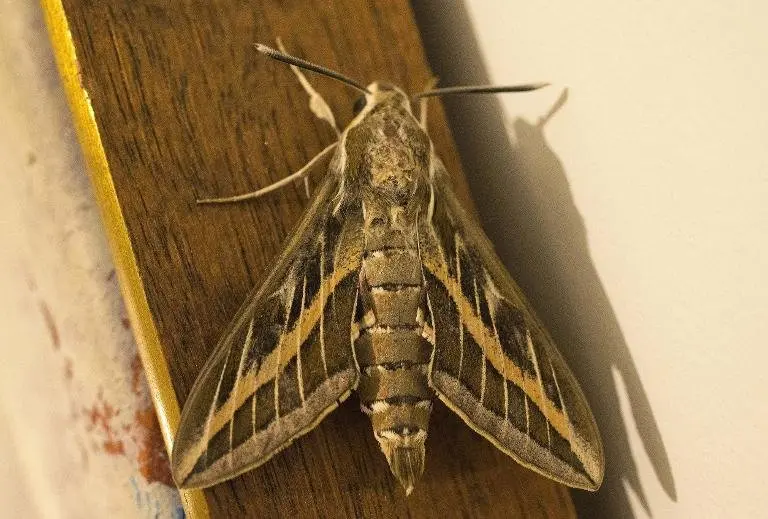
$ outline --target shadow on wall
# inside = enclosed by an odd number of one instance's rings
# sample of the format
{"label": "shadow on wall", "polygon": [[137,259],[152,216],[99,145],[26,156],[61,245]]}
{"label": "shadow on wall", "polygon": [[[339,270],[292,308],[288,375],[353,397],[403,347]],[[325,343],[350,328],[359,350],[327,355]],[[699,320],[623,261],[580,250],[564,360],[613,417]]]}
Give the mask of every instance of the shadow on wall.
{"label": "shadow on wall", "polygon": [[[590,256],[584,224],[573,200],[563,165],[547,144],[544,134],[545,124],[567,101],[566,89],[551,110],[534,124],[519,118],[511,125],[517,142],[511,143],[500,103],[494,96],[444,97],[443,102],[482,222],[499,255],[540,315],[581,383],[594,412],[603,438],[606,458],[606,475],[602,488],[596,493],[576,491],[572,493],[579,514],[584,517],[634,517],[623,481],[638,497],[647,513],[651,512],[630,448],[613,371],[622,377],[640,438],[660,484],[670,498],[676,500],[675,483],[667,454],[647,397],[621,330]],[[469,17],[462,3],[417,2],[413,6],[433,72],[441,78],[440,86],[487,84],[488,80]]]}

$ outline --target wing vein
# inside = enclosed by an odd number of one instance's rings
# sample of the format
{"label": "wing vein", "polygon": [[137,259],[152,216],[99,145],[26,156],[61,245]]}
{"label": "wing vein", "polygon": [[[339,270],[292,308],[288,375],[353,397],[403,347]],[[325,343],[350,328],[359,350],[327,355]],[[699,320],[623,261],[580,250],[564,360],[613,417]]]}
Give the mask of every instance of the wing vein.
{"label": "wing vein", "polygon": [[[325,317],[325,308],[321,308],[319,318],[319,339],[321,356],[325,378],[328,379],[328,370],[325,346],[325,329],[324,325]],[[320,255],[320,284],[319,293],[321,304],[325,304],[325,284],[323,280],[325,273],[325,234],[321,232],[320,241],[320,246],[321,250]]]}
{"label": "wing vein", "polygon": [[[498,349],[499,358],[503,358],[504,354],[496,323],[496,306],[499,302],[494,299],[491,299],[486,296],[488,301],[489,311],[494,335]],[[504,380],[503,389],[505,415],[505,421],[509,423],[509,398],[508,379],[506,367],[506,363],[501,363],[501,373]]]}
{"label": "wing vein", "polygon": [[[459,353],[459,364],[457,376],[457,380],[461,380],[463,365],[464,351],[465,347],[464,342],[464,328],[462,316],[460,311],[456,311],[459,329],[459,344],[460,348]],[[459,250],[459,240],[458,236],[454,236],[455,250],[455,263],[457,282],[457,286],[461,287],[461,264]]]}
{"label": "wing vein", "polygon": [[305,395],[304,391],[303,380],[301,356],[302,336],[303,313],[305,308],[307,281],[306,272],[303,281],[302,291],[301,310],[297,323],[298,332],[296,335],[296,348],[297,370],[297,381],[301,403],[303,407],[305,403]]}
{"label": "wing vein", "polygon": [[355,342],[357,338],[355,335],[359,336],[359,327],[355,321],[355,317],[357,313],[357,307],[359,303],[359,287],[355,292],[354,302],[352,308],[350,328],[351,332],[350,337],[350,345],[352,353],[355,368],[359,374],[361,372],[359,364],[356,353]]}
{"label": "wing vein", "polygon": [[[231,349],[227,353],[226,359],[222,368],[221,373],[210,407],[204,430],[203,438],[205,439],[205,444],[207,447],[207,443],[211,437],[211,429],[215,414],[216,414],[216,404],[218,400],[225,372],[228,365]],[[204,454],[204,465],[208,465],[208,450],[206,446]]]}
{"label": "wing vein", "polygon": [[565,420],[568,425],[568,441],[571,446],[574,442],[573,433],[573,428],[570,421],[566,407],[556,374],[554,367],[549,358],[548,361],[560,402],[562,411],[565,418]]}
{"label": "wing vein", "polygon": [[530,420],[529,399],[527,395],[528,394],[524,394],[524,402],[526,421],[526,430],[525,441],[526,445],[529,443],[531,438],[530,433]]}
{"label": "wing vein", "polygon": [[[534,365],[534,369],[536,374],[540,396],[540,400],[544,406],[544,404],[549,401],[544,389],[543,380],[537,356],[530,333],[530,330],[526,329],[525,332],[525,336],[527,347]],[[550,417],[545,412],[545,421],[548,443],[548,447],[551,447]]]}
{"label": "wing vein", "polygon": [[[288,299],[290,301],[285,312],[285,319],[282,332],[278,341],[277,352],[275,366],[275,373],[273,378],[274,382],[274,400],[275,416],[274,420],[276,421],[280,418],[279,405],[279,378],[282,367],[282,363],[281,359],[284,340],[288,330],[290,314],[291,314],[296,288],[295,282],[291,289]],[[301,314],[299,317],[299,324],[300,322]],[[296,334],[301,336],[301,333]]]}
{"label": "wing vein", "polygon": [[[481,363],[481,379],[480,400],[480,404],[483,405],[486,391],[487,379],[487,369],[486,362],[487,356],[484,349],[480,347],[482,356]],[[477,280],[475,276],[473,276],[473,289],[474,295],[476,316],[480,319],[480,307]]]}
{"label": "wing vein", "polygon": [[229,398],[227,402],[230,414],[229,433],[229,452],[232,452],[233,448],[234,424],[234,415],[237,409],[236,404],[240,391],[240,384],[246,357],[248,352],[250,351],[250,346],[252,339],[254,323],[252,318],[249,323],[249,325],[240,357],[236,379],[232,391],[234,398]]}

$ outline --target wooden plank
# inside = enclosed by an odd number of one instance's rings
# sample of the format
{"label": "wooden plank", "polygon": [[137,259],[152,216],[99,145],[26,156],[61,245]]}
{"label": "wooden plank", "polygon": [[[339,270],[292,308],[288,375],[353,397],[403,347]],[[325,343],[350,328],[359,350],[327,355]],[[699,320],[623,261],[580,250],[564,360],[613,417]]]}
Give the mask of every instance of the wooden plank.
{"label": "wooden plank", "polygon": [[[219,335],[252,286],[262,279],[307,202],[300,184],[253,203],[218,207],[197,207],[195,198],[250,191],[291,174],[335,138],[333,132],[310,114],[305,95],[288,68],[257,55],[251,44],[282,37],[290,51],[363,80],[385,79],[415,93],[431,77],[408,4],[402,0],[376,3],[357,0],[288,2],[256,1],[252,3],[192,1],[176,4],[148,1],[46,0],[47,15],[63,74],[97,190],[166,439],[169,445],[178,419],[178,399],[183,402]],[[189,515],[221,517],[262,516],[455,516],[457,512],[488,517],[574,517],[567,490],[516,465],[439,404],[432,417],[425,475],[408,500],[392,477],[365,418],[353,397],[316,429],[256,471],[204,491],[185,493]],[[440,105],[433,103],[431,136],[454,178],[461,199],[471,204]],[[335,81],[313,75],[312,82],[328,101],[340,122],[349,121],[355,94]]]}

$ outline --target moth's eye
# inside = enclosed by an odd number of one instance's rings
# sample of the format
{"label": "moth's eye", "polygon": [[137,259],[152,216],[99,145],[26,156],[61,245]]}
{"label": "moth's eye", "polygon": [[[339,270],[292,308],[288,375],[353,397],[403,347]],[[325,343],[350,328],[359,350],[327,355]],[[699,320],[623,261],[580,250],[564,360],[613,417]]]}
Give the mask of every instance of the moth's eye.
{"label": "moth's eye", "polygon": [[363,95],[358,98],[355,102],[353,106],[353,114],[356,115],[360,113],[365,106],[366,104],[366,97]]}

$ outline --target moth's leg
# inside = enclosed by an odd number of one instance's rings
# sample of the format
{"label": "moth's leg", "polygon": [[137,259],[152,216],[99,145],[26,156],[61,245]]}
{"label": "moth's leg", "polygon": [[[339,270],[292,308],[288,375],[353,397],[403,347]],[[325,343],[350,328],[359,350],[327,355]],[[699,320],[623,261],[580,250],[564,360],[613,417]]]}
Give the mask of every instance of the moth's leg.
{"label": "moth's leg", "polygon": [[[422,127],[426,132],[427,128],[428,102],[429,97],[421,97],[419,100],[419,109],[420,123]],[[438,77],[433,77],[428,80],[423,89],[423,91],[431,90],[435,88],[438,82]]]}
{"label": "moth's leg", "polygon": [[[337,125],[332,111],[324,99],[312,86],[300,69],[294,65],[290,65],[291,70],[294,72],[303,88],[309,97],[309,106],[314,115],[320,119],[326,121],[333,129],[338,137],[340,135],[340,131]],[[285,54],[289,54],[282,42],[281,38],[277,37],[276,42],[279,50]],[[306,194],[309,199],[310,194],[308,177],[304,177],[304,185]]]}
{"label": "moth's leg", "polygon": [[335,142],[321,151],[306,164],[296,172],[270,185],[256,191],[228,197],[217,198],[199,199],[195,202],[199,204],[208,204],[236,202],[254,199],[276,190],[289,184],[294,181],[301,179],[305,179],[315,164],[320,160],[331,152],[339,143]]}
{"label": "moth's leg", "polygon": [[[300,83],[309,97],[309,106],[314,115],[320,119],[325,121],[333,128],[337,135],[340,135],[340,131],[337,125],[332,111],[322,96],[314,89],[301,70],[294,65],[290,65],[291,69],[297,77]],[[277,38],[277,45],[280,51],[287,55],[288,53],[280,38]]]}

